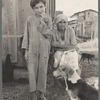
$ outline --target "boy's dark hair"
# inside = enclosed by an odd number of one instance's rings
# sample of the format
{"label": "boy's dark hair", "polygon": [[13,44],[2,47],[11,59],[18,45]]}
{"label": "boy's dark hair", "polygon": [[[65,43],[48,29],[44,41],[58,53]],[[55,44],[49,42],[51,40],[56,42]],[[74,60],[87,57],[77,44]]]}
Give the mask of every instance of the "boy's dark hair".
{"label": "boy's dark hair", "polygon": [[46,5],[46,0],[31,0],[30,3],[31,8],[33,9],[35,6],[37,4],[41,2],[45,5]]}

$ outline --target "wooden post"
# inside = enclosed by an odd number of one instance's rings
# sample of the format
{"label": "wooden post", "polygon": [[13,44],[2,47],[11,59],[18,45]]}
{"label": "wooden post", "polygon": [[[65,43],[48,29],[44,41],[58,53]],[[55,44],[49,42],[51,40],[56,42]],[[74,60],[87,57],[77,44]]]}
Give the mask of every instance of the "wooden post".
{"label": "wooden post", "polygon": [[54,17],[55,13],[55,0],[47,0],[46,3],[46,7],[47,5],[46,9],[47,7],[46,12],[49,16]]}

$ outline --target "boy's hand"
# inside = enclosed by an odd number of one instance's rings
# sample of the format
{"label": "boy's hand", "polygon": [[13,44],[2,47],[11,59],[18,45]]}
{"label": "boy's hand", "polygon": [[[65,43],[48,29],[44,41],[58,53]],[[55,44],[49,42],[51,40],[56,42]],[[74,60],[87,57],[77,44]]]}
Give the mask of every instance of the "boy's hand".
{"label": "boy's hand", "polygon": [[42,15],[42,20],[46,23],[47,27],[51,29],[52,27],[52,19],[48,16],[45,14]]}
{"label": "boy's hand", "polygon": [[21,51],[24,57],[25,53],[25,49],[22,49]]}
{"label": "boy's hand", "polygon": [[50,18],[46,16],[43,18],[43,19],[45,23],[48,23],[50,20]]}
{"label": "boy's hand", "polygon": [[26,62],[27,60],[28,62],[29,54],[28,50],[25,50],[25,57],[24,55]]}
{"label": "boy's hand", "polygon": [[28,61],[29,55],[28,50],[24,49],[21,50],[21,51],[23,55],[24,56],[26,61]]}

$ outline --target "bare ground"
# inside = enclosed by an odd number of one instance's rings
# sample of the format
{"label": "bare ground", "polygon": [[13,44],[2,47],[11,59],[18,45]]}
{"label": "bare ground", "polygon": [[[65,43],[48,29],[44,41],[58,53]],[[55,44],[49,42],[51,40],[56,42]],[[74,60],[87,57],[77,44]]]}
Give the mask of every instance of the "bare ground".
{"label": "bare ground", "polygon": [[[2,92],[3,90],[2,94],[2,98],[4,98],[1,100],[30,100],[29,87],[27,79],[26,82],[24,79],[24,82],[17,81],[8,83],[4,83],[3,85]],[[65,92],[65,87],[61,86],[63,87],[57,87],[54,83],[53,77],[52,74],[48,74],[47,85],[46,98],[47,96],[48,100],[70,100],[68,95],[66,91]],[[82,71],[82,76],[81,74],[82,79],[84,79],[88,77],[94,76],[98,76],[98,61],[95,59],[93,63],[89,64],[87,62],[83,63],[82,61],[81,65],[83,66]]]}

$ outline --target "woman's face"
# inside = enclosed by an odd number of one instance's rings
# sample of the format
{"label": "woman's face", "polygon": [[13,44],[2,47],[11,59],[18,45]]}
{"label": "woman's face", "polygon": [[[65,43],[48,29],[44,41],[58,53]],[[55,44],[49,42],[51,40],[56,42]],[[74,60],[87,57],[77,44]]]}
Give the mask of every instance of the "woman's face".
{"label": "woman's face", "polygon": [[39,2],[40,3],[36,4],[34,8],[35,14],[40,16],[45,12],[45,8],[46,8],[44,4],[45,3]]}
{"label": "woman's face", "polygon": [[58,24],[57,22],[57,29],[61,30],[65,30],[67,25],[68,25],[68,21],[67,23],[66,20],[62,19]]}

